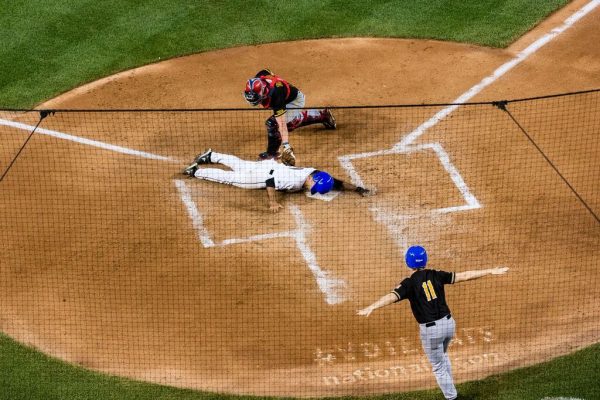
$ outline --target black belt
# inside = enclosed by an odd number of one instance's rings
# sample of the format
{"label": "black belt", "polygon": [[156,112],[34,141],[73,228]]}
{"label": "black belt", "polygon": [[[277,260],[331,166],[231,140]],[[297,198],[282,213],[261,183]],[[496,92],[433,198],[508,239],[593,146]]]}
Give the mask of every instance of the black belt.
{"label": "black belt", "polygon": [[[436,324],[436,322],[430,322],[425,324],[425,327],[429,327],[437,325]],[[451,318],[451,314],[449,314],[444,318],[449,319]]]}

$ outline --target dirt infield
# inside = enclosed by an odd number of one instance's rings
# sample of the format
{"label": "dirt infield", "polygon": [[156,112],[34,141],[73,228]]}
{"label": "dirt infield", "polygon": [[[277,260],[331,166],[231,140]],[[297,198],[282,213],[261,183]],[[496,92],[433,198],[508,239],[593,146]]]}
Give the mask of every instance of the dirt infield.
{"label": "dirt infield", "polygon": [[[600,227],[510,122],[493,109],[486,121],[495,128],[472,136],[470,126],[444,134],[443,121],[410,144],[424,148],[352,160],[352,168],[381,193],[368,199],[344,193],[327,203],[300,195],[286,197],[281,215],[268,215],[263,194],[173,177],[188,159],[208,145],[248,158],[263,150],[264,134],[258,118],[255,131],[232,139],[223,125],[190,136],[185,125],[148,126],[102,117],[97,131],[85,131],[86,138],[170,157],[171,161],[145,159],[50,136],[36,135],[2,184],[10,195],[0,215],[7,222],[2,272],[0,330],[49,354],[92,369],[170,385],[222,392],[295,396],[325,396],[389,392],[434,386],[435,382],[420,347],[417,328],[407,304],[384,309],[365,320],[354,313],[388,291],[409,272],[402,268],[402,245],[419,241],[429,249],[433,267],[457,271],[503,265],[511,267],[509,275],[448,288],[448,299],[459,328],[451,352],[456,380],[472,380],[561,354],[598,341],[598,286],[578,291],[578,281],[599,282]],[[298,85],[307,95],[308,105],[366,105],[452,102],[587,3],[576,0],[506,50],[430,41],[379,39],[330,39],[236,48],[174,59],[108,77],[59,96],[40,107],[69,109],[116,108],[196,108],[245,107],[241,93],[246,78],[266,66]],[[533,96],[600,87],[600,10],[596,10],[471,98],[480,101]],[[330,133],[313,127],[292,134],[302,164],[326,166],[336,175],[347,176],[349,171],[337,160],[340,156],[390,148],[431,115],[406,114],[401,131],[376,132],[366,141],[354,109],[338,111],[339,130]],[[577,171],[578,165],[598,165],[600,147],[596,132],[589,153],[565,153],[561,144],[578,140],[564,136],[537,135],[562,170]],[[573,178],[593,208],[599,212],[598,169]],[[41,126],[80,137],[82,130],[76,121],[50,119]],[[8,160],[25,135],[15,128],[0,160]],[[194,206],[203,211],[205,236],[199,234],[190,215]],[[132,136],[113,137],[111,127],[130,123]],[[461,190],[447,175],[455,167],[469,188]],[[557,114],[536,114],[536,120],[557,120]],[[231,243],[259,235],[273,235],[261,240]],[[33,125],[37,122],[29,116],[11,119]],[[328,135],[325,149],[318,144],[319,135]],[[22,185],[36,180],[44,186]],[[167,129],[175,147],[161,129]]]}

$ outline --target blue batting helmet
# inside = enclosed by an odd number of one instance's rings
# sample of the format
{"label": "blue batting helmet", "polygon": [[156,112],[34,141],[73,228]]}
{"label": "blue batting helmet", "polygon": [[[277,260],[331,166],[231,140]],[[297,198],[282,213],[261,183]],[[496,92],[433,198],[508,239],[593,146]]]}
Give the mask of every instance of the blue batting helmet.
{"label": "blue batting helmet", "polygon": [[323,194],[327,193],[332,189],[334,184],[334,180],[332,176],[326,172],[318,171],[312,177],[314,183],[311,189],[311,194],[320,193],[318,194]]}
{"label": "blue batting helmet", "polygon": [[408,267],[412,269],[417,269],[426,267],[428,257],[425,249],[421,246],[411,246],[407,251],[405,256],[405,260]]}

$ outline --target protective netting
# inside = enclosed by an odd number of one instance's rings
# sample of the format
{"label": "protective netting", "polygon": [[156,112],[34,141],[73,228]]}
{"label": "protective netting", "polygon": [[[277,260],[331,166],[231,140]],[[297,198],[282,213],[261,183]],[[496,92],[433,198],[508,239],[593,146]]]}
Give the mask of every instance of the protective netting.
{"label": "protective netting", "polygon": [[325,171],[346,182],[377,190],[375,196],[363,197],[353,191],[331,192],[313,199],[305,193],[277,193],[282,211],[270,214],[266,190],[247,190],[184,176],[181,172],[205,148],[253,161],[266,148],[265,111],[245,110],[56,110],[40,121],[40,111],[0,111],[1,230],[0,331],[45,353],[94,370],[165,384],[220,392],[304,396],[322,396],[389,392],[436,386],[419,338],[419,328],[406,301],[377,310],[367,319],[355,313],[388,293],[411,272],[404,264],[404,252],[413,243],[426,247],[431,268],[453,272],[508,266],[509,273],[446,287],[446,298],[458,327],[449,351],[456,383],[542,361],[596,342],[600,334],[600,220],[600,91],[589,92],[501,103],[353,108],[333,108],[338,130],[327,130],[320,124],[299,128],[289,135],[299,164]]}

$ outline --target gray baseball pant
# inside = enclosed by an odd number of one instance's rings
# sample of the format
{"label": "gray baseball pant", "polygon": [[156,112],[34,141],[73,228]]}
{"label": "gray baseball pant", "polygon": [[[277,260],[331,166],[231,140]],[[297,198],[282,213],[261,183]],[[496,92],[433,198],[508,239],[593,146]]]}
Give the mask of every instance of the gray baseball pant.
{"label": "gray baseball pant", "polygon": [[444,317],[435,321],[435,325],[427,324],[420,324],[420,336],[423,348],[432,366],[432,370],[435,376],[437,382],[446,399],[451,400],[457,398],[457,392],[453,380],[450,361],[447,352],[448,346],[455,333],[455,321],[450,315],[450,318]]}

